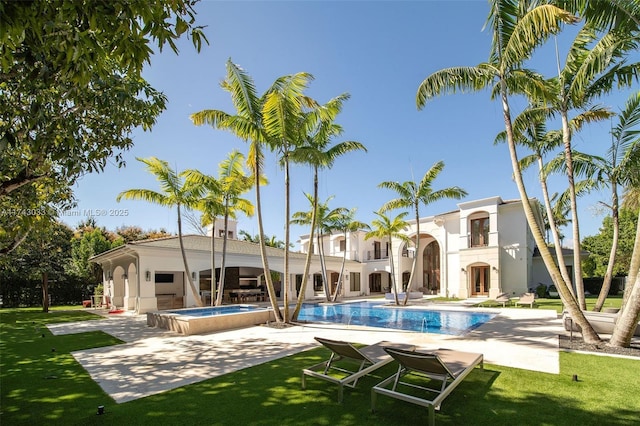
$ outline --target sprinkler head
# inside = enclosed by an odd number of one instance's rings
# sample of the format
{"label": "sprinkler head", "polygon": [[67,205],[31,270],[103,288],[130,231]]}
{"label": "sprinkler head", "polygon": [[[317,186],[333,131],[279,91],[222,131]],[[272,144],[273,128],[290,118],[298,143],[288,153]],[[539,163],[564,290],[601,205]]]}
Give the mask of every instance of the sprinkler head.
{"label": "sprinkler head", "polygon": [[99,405],[97,409],[97,413],[95,414],[99,415],[103,415],[104,413],[104,407],[103,405]]}

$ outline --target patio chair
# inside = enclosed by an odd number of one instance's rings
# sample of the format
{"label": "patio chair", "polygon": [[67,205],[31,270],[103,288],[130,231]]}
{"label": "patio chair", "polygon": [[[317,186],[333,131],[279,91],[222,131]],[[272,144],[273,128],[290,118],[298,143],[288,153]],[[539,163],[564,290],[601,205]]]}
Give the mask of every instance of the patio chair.
{"label": "patio chair", "polygon": [[[467,376],[478,364],[483,370],[483,358],[482,354],[443,349],[428,351],[409,351],[393,348],[385,348],[386,352],[390,354],[399,364],[397,372],[373,387],[371,397],[372,411],[374,413],[377,394],[381,394],[428,408],[429,424],[435,425],[435,410],[440,408],[442,402]],[[438,387],[429,387],[439,385]]]}
{"label": "patio chair", "polygon": [[509,293],[501,293],[496,297],[492,299],[486,299],[479,302],[475,305],[480,306],[491,305],[502,304],[502,307],[506,307],[507,304],[511,301]]}
{"label": "patio chair", "polygon": [[515,303],[516,306],[521,305],[525,305],[529,304],[532,309],[535,302],[535,293],[524,293]]}
{"label": "patio chair", "polygon": [[372,372],[393,361],[392,356],[385,352],[385,348],[393,347],[414,350],[414,345],[396,344],[385,341],[359,348],[348,342],[315,337],[316,340],[331,351],[330,359],[302,370],[302,389],[306,389],[306,376],[318,378],[338,385],[338,403],[343,401],[343,390],[345,386],[352,388],[356,386],[358,379]]}

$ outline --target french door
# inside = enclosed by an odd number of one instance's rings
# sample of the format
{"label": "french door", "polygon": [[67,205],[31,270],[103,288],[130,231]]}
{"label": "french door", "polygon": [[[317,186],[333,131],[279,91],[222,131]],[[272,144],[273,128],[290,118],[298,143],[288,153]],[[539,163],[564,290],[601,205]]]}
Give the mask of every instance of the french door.
{"label": "french door", "polygon": [[489,266],[475,266],[470,268],[471,274],[472,295],[477,296],[486,296],[489,294],[490,282]]}

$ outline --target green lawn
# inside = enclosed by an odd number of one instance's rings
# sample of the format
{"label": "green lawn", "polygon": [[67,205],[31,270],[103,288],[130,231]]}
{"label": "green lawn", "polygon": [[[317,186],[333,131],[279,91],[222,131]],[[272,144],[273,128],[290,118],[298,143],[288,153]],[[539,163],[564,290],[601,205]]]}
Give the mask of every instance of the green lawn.
{"label": "green lawn", "polygon": [[[174,425],[406,425],[426,423],[427,409],[379,396],[376,414],[370,413],[370,387],[394,371],[392,364],[360,381],[357,388],[345,390],[344,404],[336,403],[337,388],[323,381],[309,379],[307,391],[300,390],[300,370],[327,357],[326,349],[319,348],[157,395],[116,405],[69,354],[75,350],[118,344],[119,340],[100,332],[53,336],[45,327],[46,323],[89,319],[94,316],[81,311],[56,311],[46,314],[33,310],[0,310],[0,425],[80,425],[95,424]],[[638,425],[640,403],[640,361],[578,354],[562,353],[560,357],[560,376],[485,364],[484,371],[477,369],[449,396],[436,416],[438,425]],[[97,405],[105,405],[105,416],[96,416]],[[574,374],[578,374],[579,382],[571,381]]]}
{"label": "green lawn", "polygon": [[[563,304],[559,298],[536,298],[536,304],[539,309],[551,309],[555,310],[559,313],[561,313],[563,309]],[[602,308],[620,308],[622,303],[622,296],[609,296],[605,301]],[[585,299],[587,307],[587,310],[592,310],[597,300],[597,296],[587,296]]]}

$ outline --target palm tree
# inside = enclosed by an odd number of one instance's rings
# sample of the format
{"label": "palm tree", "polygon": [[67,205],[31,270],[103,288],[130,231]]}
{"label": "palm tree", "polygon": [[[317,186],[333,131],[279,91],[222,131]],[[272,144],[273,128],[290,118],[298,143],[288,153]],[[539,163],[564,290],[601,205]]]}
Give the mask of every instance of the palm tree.
{"label": "palm tree", "polygon": [[[310,200],[312,206],[309,221],[304,224],[310,225],[310,234],[309,241],[313,243],[316,226],[316,213],[318,206],[318,182],[319,170],[323,168],[330,168],[338,157],[350,152],[358,150],[366,151],[365,146],[357,141],[344,141],[331,146],[332,139],[342,133],[342,127],[334,122],[335,118],[341,111],[344,102],[349,99],[349,95],[345,93],[332,99],[325,104],[315,108],[303,115],[302,119],[305,125],[300,127],[309,129],[302,134],[303,142],[289,155],[292,161],[304,164],[310,164],[313,169],[313,194]],[[296,319],[300,311],[305,296],[312,253],[310,249],[307,254],[301,287],[299,291],[296,306],[292,315],[292,320]]]}
{"label": "palm tree", "polygon": [[619,237],[619,201],[618,186],[623,187],[630,183],[631,175],[638,172],[638,166],[633,160],[632,154],[640,142],[639,132],[636,128],[640,123],[640,91],[629,98],[623,110],[618,116],[618,123],[611,131],[612,141],[606,157],[575,153],[575,168],[577,173],[587,175],[594,186],[600,187],[609,186],[611,193],[611,204],[602,203],[611,210],[613,230],[612,246],[610,252],[607,268],[600,293],[593,310],[600,311],[608,294],[613,276]]}
{"label": "palm tree", "polygon": [[211,176],[205,175],[196,170],[185,170],[185,178],[193,185],[201,186],[205,194],[194,206],[195,209],[201,212],[200,223],[203,228],[211,224],[211,236],[210,240],[211,256],[211,306],[216,305],[217,284],[215,272],[215,237],[216,229],[215,227],[216,219],[224,213],[224,205],[222,201],[220,183],[218,180]]}
{"label": "palm tree", "polygon": [[243,165],[245,158],[239,151],[233,150],[224,161],[219,164],[219,178],[217,179],[204,175],[196,170],[190,170],[187,178],[193,180],[197,184],[204,184],[208,191],[208,196],[202,200],[203,213],[203,220],[206,225],[212,225],[212,281],[215,281],[214,245],[215,231],[215,221],[221,214],[224,218],[224,228],[220,284],[216,293],[211,293],[217,295],[215,305],[220,306],[223,298],[226,273],[226,260],[228,233],[228,218],[236,219],[238,210],[249,217],[253,216],[254,208],[250,201],[241,197],[242,193],[246,192],[251,189],[253,183],[251,178],[245,174]]}
{"label": "palm tree", "polygon": [[[562,250],[562,236],[558,227],[567,224],[566,215],[557,213],[565,213],[563,207],[564,203],[557,203],[555,208],[553,202],[558,195],[556,193],[550,197],[547,182],[549,170],[544,161],[544,157],[562,144],[562,137],[559,131],[547,131],[546,122],[546,114],[535,105],[531,105],[514,119],[513,126],[515,143],[525,147],[532,151],[531,155],[525,156],[519,160],[520,169],[524,170],[534,164],[538,165],[538,177],[542,191],[545,208],[545,228],[552,233],[559,270],[574,298],[572,279],[568,273]],[[494,144],[506,142],[506,131],[502,131],[496,137]]]}
{"label": "palm tree", "polygon": [[198,306],[202,307],[203,303],[192,279],[185,253],[182,234],[181,207],[191,208],[200,197],[201,193],[201,187],[184,182],[181,176],[169,167],[168,163],[155,157],[151,157],[146,159],[140,158],[136,159],[145,164],[148,171],[154,175],[159,182],[163,192],[159,192],[147,189],[131,189],[121,192],[117,197],[117,201],[123,199],[135,199],[142,200],[168,207],[176,207],[177,212],[178,234],[179,243],[186,276],[195,301]]}
{"label": "palm tree", "polygon": [[341,289],[343,282],[343,277],[347,254],[347,247],[346,242],[349,237],[349,233],[366,228],[368,224],[355,220],[356,207],[349,210],[344,210],[333,219],[332,229],[342,231],[345,242],[345,249],[343,252],[343,257],[337,285],[331,299],[332,303],[336,301]]}
{"label": "palm tree", "polygon": [[[308,212],[294,212],[291,223],[299,225],[307,225],[315,221],[316,225],[318,254],[320,259],[321,274],[326,301],[331,301],[331,295],[327,273],[323,242],[325,234],[330,234],[333,230],[333,222],[347,210],[341,207],[335,209],[329,210],[328,203],[334,196],[330,197],[323,203],[317,203],[315,210],[313,207],[315,203],[314,198],[308,194],[305,194],[313,208]],[[308,252],[307,258],[311,257]],[[312,251],[310,246],[309,252]]]}
{"label": "palm tree", "polygon": [[556,287],[565,306],[569,313],[582,330],[584,340],[588,343],[599,343],[600,339],[586,319],[559,270],[549,249],[530,202],[523,179],[516,148],[509,98],[509,94],[518,91],[527,93],[535,97],[542,97],[542,77],[532,72],[521,68],[521,64],[530,57],[531,53],[551,35],[560,31],[562,23],[573,23],[578,20],[574,15],[551,4],[539,5],[528,10],[520,7],[526,5],[513,0],[490,0],[490,12],[487,23],[492,30],[493,38],[489,61],[474,67],[455,67],[437,71],[426,78],[419,86],[416,101],[418,109],[422,109],[428,101],[437,96],[466,90],[477,91],[493,86],[493,94],[501,99],[506,138],[513,170],[513,176],[518,189],[526,218],[533,237],[552,280]]}
{"label": "palm tree", "polygon": [[267,258],[262,215],[262,209],[260,193],[263,161],[263,147],[269,139],[265,131],[263,112],[266,96],[277,88],[272,86],[266,93],[259,97],[256,91],[253,80],[241,67],[235,64],[229,59],[226,66],[227,70],[227,77],[220,86],[231,94],[231,99],[236,111],[235,116],[220,110],[204,110],[191,115],[191,119],[195,125],[209,124],[213,127],[228,130],[250,144],[249,148],[248,165],[253,174],[254,184],[256,195],[256,208],[259,233],[259,244],[267,290],[276,322],[282,322],[283,318],[279,309]]}
{"label": "palm tree", "polygon": [[384,204],[380,210],[382,213],[390,210],[404,208],[410,208],[414,210],[416,224],[415,255],[413,258],[412,266],[403,304],[406,305],[415,274],[419,251],[420,229],[420,215],[419,208],[421,204],[428,205],[432,203],[446,198],[455,199],[460,199],[467,195],[467,192],[458,187],[451,187],[438,190],[432,190],[433,182],[443,169],[445,165],[443,161],[439,161],[432,166],[425,174],[420,182],[408,181],[402,183],[391,181],[385,181],[379,184],[378,187],[390,189],[398,194],[398,198],[393,199]]}
{"label": "palm tree", "polygon": [[[638,41],[625,32],[610,32],[599,38],[599,34],[592,25],[587,24],[578,33],[566,57],[564,68],[561,71],[558,59],[558,76],[545,82],[546,93],[543,99],[548,102],[548,114],[558,114],[561,120],[565,162],[565,169],[567,177],[571,209],[573,242],[574,246],[574,282],[579,303],[582,309],[586,309],[580,254],[580,236],[577,209],[577,198],[575,186],[575,174],[573,160],[572,134],[586,123],[609,118],[612,113],[606,109],[591,105],[594,100],[604,93],[610,91],[615,83],[619,86],[630,85],[632,81],[631,76],[638,73],[639,64],[625,64],[626,53],[638,47]],[[573,110],[584,110],[581,120],[573,120],[577,127],[572,129],[569,114]]]}
{"label": "palm tree", "polygon": [[[411,241],[404,233],[408,227],[408,223],[403,219],[409,212],[403,212],[399,214],[392,220],[382,212],[378,211],[374,212],[379,218],[372,221],[372,230],[365,234],[365,240],[373,238],[387,239],[390,248],[394,237],[405,242]],[[396,284],[393,259],[393,250],[389,251],[389,262],[391,286],[394,296],[395,304],[399,305],[398,293]]]}
{"label": "palm tree", "polygon": [[284,318],[285,322],[289,322],[289,291],[290,287],[289,260],[290,232],[290,154],[300,142],[300,136],[303,129],[299,127],[303,113],[303,108],[313,108],[316,102],[302,94],[307,87],[309,80],[314,77],[304,72],[279,78],[275,85],[275,89],[267,94],[263,108],[263,114],[265,130],[270,148],[278,152],[280,161],[284,170],[285,186],[285,228],[283,280],[283,296]]}

